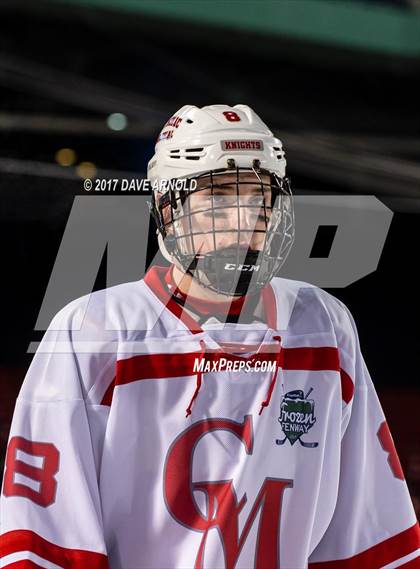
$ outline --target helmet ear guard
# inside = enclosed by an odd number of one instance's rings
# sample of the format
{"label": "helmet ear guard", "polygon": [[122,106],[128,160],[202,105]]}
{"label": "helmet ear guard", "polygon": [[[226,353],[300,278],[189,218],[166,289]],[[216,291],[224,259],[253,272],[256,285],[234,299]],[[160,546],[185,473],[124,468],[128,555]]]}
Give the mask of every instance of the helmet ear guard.
{"label": "helmet ear guard", "polygon": [[[202,108],[184,107],[168,121],[173,127],[171,136],[160,137],[167,132],[165,125],[156,145],[156,153],[149,164],[149,179],[154,182],[164,180],[167,184],[163,192],[153,191],[150,211],[156,223],[159,247],[164,257],[195,278],[203,287],[228,296],[242,296],[262,288],[274,277],[288,255],[294,239],[294,217],[290,180],[285,177],[285,158],[281,143],[249,107],[216,105]],[[241,229],[240,209],[258,207],[257,218],[265,222],[265,229]],[[246,195],[249,184],[261,190],[262,206],[239,205],[239,196]],[[238,226],[232,230],[227,224],[220,229],[214,219],[233,206],[238,213]],[[238,201],[232,205],[223,207],[215,205],[215,185],[219,190],[224,184],[228,189],[225,195],[236,195]],[[202,208],[190,211],[190,196],[203,190],[206,197],[211,196],[211,206]],[[252,249],[250,245],[246,248],[240,237],[244,234],[264,234],[262,248]],[[212,229],[205,231],[191,220],[197,213],[206,215],[212,222]],[[218,233],[234,233],[238,239],[226,247],[217,246]],[[214,243],[213,250],[202,252],[196,248],[196,243],[208,238]],[[240,118],[226,126],[224,116]],[[186,183],[180,188],[171,182],[182,180]],[[266,198],[268,189],[271,193],[270,204]],[[230,176],[232,181],[222,182]],[[196,181],[194,190],[192,181]]]}

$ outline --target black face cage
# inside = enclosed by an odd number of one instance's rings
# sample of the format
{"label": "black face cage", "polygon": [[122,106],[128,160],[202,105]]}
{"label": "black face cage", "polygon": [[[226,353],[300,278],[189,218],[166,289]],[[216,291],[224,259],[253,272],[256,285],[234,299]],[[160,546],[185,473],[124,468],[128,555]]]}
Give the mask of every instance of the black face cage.
{"label": "black face cage", "polygon": [[[278,271],[288,255],[294,239],[294,224],[293,201],[289,179],[280,177],[274,173],[263,169],[238,167],[234,168],[212,170],[190,178],[184,178],[185,184],[180,190],[174,189],[175,184],[169,184],[169,191],[158,198],[154,192],[150,209],[168,252],[176,258],[185,271],[192,275],[201,285],[216,292],[230,296],[240,296],[257,291],[266,285]],[[244,229],[240,227],[240,219],[239,208],[255,208],[254,216],[259,220],[259,228]],[[262,246],[258,250],[244,249],[242,235],[263,234]],[[237,226],[233,227],[226,225],[220,228],[220,217],[232,208],[237,210]],[[195,242],[210,234],[214,250],[202,253],[195,247]],[[210,202],[210,206],[191,209],[189,196],[201,191],[204,199],[199,203]],[[254,201],[254,205],[240,203],[246,192],[242,192],[251,186],[259,199]],[[211,220],[211,228],[196,227],[193,218],[201,213]],[[228,248],[217,248],[218,234],[231,234],[236,239],[230,239]],[[236,172],[236,176],[229,182],[219,182],[218,177]],[[231,200],[229,204],[219,202],[218,197],[225,186],[224,195]],[[246,181],[240,180],[243,173],[248,175]],[[271,200],[266,199],[271,189]]]}

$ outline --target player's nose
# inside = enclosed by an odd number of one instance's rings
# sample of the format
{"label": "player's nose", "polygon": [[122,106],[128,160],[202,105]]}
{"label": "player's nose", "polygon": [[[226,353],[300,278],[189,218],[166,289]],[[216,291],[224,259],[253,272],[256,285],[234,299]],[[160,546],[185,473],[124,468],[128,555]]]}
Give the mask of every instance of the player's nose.
{"label": "player's nose", "polygon": [[246,206],[247,207],[240,207],[237,213],[237,223],[239,223],[239,229],[255,230],[257,223],[258,225],[260,211],[259,208]]}

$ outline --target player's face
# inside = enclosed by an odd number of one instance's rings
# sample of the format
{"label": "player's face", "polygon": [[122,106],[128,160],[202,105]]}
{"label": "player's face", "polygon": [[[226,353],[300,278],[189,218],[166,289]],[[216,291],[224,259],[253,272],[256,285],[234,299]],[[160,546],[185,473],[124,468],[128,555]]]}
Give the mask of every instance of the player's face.
{"label": "player's face", "polygon": [[267,226],[271,215],[271,198],[270,177],[266,175],[261,175],[261,179],[264,185],[263,193],[260,182],[254,173],[241,173],[239,178],[240,184],[236,185],[237,173],[213,176],[213,192],[211,191],[209,178],[198,180],[197,191],[193,193],[187,198],[186,209],[188,215],[183,219],[184,233],[192,233],[189,245],[190,251],[193,242],[195,252],[202,254],[238,244],[245,249],[262,250]]}

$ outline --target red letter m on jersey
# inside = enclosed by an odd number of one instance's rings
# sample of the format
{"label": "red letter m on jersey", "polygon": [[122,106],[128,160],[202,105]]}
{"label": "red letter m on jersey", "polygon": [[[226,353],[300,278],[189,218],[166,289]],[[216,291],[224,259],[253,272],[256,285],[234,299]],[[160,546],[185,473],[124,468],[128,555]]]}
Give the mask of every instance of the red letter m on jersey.
{"label": "red letter m on jersey", "polygon": [[[218,528],[226,558],[226,569],[233,569],[258,512],[261,509],[254,565],[256,569],[279,566],[279,545],[280,517],[283,495],[285,488],[294,486],[291,480],[265,478],[242,532],[239,536],[239,515],[247,501],[246,494],[238,502],[232,480],[192,482],[191,478],[194,450],[199,440],[207,433],[217,430],[225,430],[233,434],[243,443],[247,454],[252,454],[253,442],[251,416],[245,416],[243,424],[225,419],[211,419],[197,422],[181,434],[173,443],[168,452],[164,476],[164,490],[166,503],[171,514],[179,523],[203,534],[195,564],[195,569],[201,569],[203,565],[204,551],[208,532],[213,528]],[[207,515],[202,514],[193,496],[194,489],[206,493],[208,508]]]}

